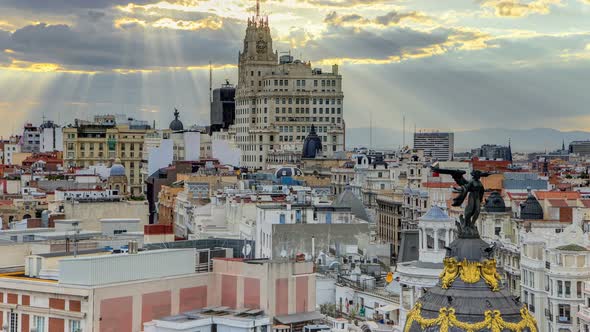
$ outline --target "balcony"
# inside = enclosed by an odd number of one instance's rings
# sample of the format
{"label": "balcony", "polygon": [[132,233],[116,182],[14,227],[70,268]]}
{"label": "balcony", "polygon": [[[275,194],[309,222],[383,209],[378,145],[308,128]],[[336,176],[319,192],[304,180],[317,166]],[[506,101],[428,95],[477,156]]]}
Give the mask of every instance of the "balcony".
{"label": "balcony", "polygon": [[567,316],[556,316],[556,322],[560,323],[561,324],[571,324],[572,322],[571,317]]}

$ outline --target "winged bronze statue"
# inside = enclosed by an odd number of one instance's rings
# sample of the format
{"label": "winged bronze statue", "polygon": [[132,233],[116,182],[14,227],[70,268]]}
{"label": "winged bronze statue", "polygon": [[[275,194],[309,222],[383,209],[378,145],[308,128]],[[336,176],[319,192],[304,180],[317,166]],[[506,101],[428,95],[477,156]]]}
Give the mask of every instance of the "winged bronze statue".
{"label": "winged bronze statue", "polygon": [[464,211],[464,215],[459,216],[460,221],[457,226],[459,237],[464,238],[478,238],[479,234],[475,223],[479,216],[485,189],[481,181],[481,177],[488,177],[490,173],[474,170],[471,173],[471,180],[468,181],[464,176],[466,172],[462,170],[450,169],[442,169],[436,166],[432,166],[432,171],[441,174],[446,174],[451,176],[458,186],[454,188],[454,192],[458,194],[453,199],[453,206],[461,206],[467,197],[467,204]]}

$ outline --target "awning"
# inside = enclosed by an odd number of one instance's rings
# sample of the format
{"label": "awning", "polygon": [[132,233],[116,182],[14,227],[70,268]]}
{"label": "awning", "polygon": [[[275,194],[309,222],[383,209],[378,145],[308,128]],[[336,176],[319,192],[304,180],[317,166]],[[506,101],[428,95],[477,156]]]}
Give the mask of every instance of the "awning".
{"label": "awning", "polygon": [[398,305],[391,304],[384,306],[374,309],[378,312],[385,313],[400,309],[400,306]]}
{"label": "awning", "polygon": [[317,320],[323,319],[324,315],[316,311],[311,312],[293,314],[289,315],[275,316],[274,319],[280,323],[286,325]]}

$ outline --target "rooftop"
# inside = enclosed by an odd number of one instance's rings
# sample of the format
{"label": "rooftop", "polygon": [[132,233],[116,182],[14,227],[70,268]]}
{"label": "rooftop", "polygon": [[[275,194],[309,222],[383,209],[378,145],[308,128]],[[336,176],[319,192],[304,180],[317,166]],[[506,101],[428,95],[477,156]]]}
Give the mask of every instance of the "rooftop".
{"label": "rooftop", "polygon": [[560,246],[555,249],[566,251],[589,251],[588,249],[580,245],[576,244],[570,244],[568,245]]}
{"label": "rooftop", "polygon": [[575,191],[536,191],[535,193],[536,197],[540,200],[549,199],[561,199],[574,200],[579,199],[581,198],[581,194],[579,192]]}

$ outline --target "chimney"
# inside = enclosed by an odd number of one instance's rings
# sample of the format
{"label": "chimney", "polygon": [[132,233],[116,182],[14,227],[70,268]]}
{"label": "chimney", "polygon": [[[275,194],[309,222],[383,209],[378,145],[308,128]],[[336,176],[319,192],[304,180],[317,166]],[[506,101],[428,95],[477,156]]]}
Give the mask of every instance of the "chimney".
{"label": "chimney", "polygon": [[134,240],[130,240],[128,244],[128,254],[137,254],[138,252],[138,245],[137,241]]}

